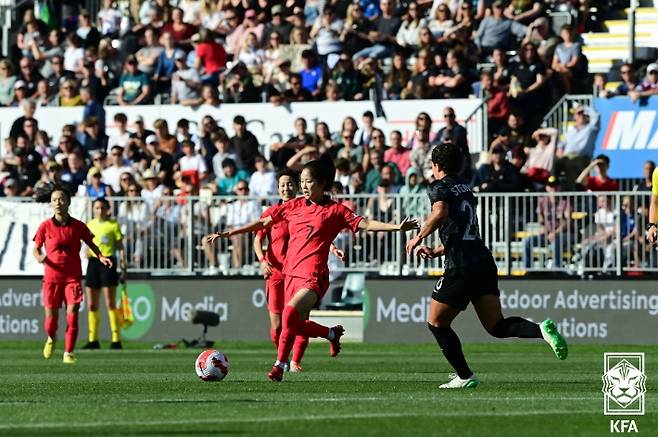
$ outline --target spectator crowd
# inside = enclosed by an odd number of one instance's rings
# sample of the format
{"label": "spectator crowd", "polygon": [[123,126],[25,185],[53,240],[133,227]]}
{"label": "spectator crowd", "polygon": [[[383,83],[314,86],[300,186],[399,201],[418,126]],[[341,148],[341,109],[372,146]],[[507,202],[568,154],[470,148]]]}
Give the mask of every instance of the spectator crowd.
{"label": "spectator crowd", "polygon": [[[180,212],[188,196],[208,195],[275,196],[277,170],[300,170],[304,163],[328,152],[337,166],[335,194],[379,194],[363,208],[379,220],[392,221],[389,193],[420,194],[431,181],[431,149],[437,142],[450,141],[462,150],[465,162],[459,174],[478,192],[515,192],[569,190],[616,191],[620,185],[608,176],[610,161],[605,155],[594,157],[594,142],[600,127],[597,113],[583,105],[573,109],[574,120],[562,140],[555,129],[539,128],[543,115],[560,95],[591,88],[578,34],[588,27],[587,12],[576,7],[577,20],[554,33],[546,14],[552,4],[536,1],[413,1],[377,0],[275,1],[237,0],[123,1],[104,0],[100,9],[92,14],[75,2],[45,2],[53,7],[48,21],[30,9],[25,10],[10,57],[0,60],[0,106],[20,107],[24,115],[13,121],[9,135],[3,139],[0,167],[1,197],[39,196],[51,183],[63,183],[74,193],[92,199],[114,195],[129,198],[117,211],[126,229],[139,229],[153,216],[162,223],[186,224]],[[416,114],[414,134],[408,139],[394,129],[387,137],[371,111],[345,118],[340,129],[332,132],[320,119],[311,127],[304,118],[297,118],[287,140],[263,146],[249,129],[243,115],[232,119],[231,134],[213,118],[211,107],[233,103],[263,102],[276,105],[313,101],[466,98],[470,96],[487,98],[489,150],[477,163],[471,160],[467,134],[452,108],[444,107],[440,130],[427,112]],[[107,121],[104,107],[170,103],[209,109],[198,125],[182,118],[172,125],[162,118],[147,126],[140,115],[130,119],[121,111]],[[648,65],[646,78],[638,81],[633,64],[620,67],[623,80],[615,91],[605,89],[606,76],[593,78],[601,96],[629,95],[635,100],[658,93],[658,64]],[[56,139],[39,128],[39,107],[81,106],[83,115],[77,123],[64,124]],[[257,216],[260,209],[248,202],[231,204],[229,225],[238,226]],[[129,249],[134,261],[142,256],[144,241],[137,238]],[[421,211],[421,206],[411,197],[405,201],[405,210]],[[182,265],[182,252],[174,247],[169,254]],[[233,251],[233,265],[241,264],[241,251]],[[648,185],[653,164],[648,160],[645,170]]]}

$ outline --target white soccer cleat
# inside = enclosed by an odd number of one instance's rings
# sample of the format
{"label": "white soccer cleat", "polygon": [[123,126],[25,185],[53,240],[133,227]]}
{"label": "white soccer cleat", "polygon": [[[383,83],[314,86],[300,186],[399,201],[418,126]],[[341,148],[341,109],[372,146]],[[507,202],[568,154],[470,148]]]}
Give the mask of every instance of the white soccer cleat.
{"label": "white soccer cleat", "polygon": [[477,376],[473,373],[469,378],[465,379],[460,378],[457,374],[452,373],[449,375],[450,381],[439,386],[439,388],[444,389],[474,388],[478,386],[479,382]]}

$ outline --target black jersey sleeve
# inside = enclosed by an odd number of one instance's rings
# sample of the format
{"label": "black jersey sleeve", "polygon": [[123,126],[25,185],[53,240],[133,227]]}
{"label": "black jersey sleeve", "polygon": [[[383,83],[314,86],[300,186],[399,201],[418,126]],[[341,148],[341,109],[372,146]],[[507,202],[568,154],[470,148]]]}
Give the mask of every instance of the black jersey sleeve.
{"label": "black jersey sleeve", "polygon": [[445,202],[449,200],[449,193],[446,184],[438,180],[431,183],[428,189],[428,195],[431,205],[439,201],[443,201]]}

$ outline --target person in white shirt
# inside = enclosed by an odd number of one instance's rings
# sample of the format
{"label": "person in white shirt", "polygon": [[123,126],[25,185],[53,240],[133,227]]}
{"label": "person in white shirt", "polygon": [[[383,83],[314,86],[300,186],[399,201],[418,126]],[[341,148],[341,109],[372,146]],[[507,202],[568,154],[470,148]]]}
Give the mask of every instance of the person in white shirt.
{"label": "person in white shirt", "polygon": [[[239,227],[259,219],[262,213],[262,209],[258,201],[241,198],[229,204],[227,209],[226,224],[228,230]],[[232,267],[237,269],[242,267],[245,256],[251,245],[249,239],[250,234],[240,234],[229,237],[233,245],[232,256]],[[249,196],[249,188],[246,180],[242,180],[236,185],[235,194],[239,196]]]}
{"label": "person in white shirt", "polygon": [[370,146],[371,138],[374,128],[373,124],[374,120],[374,114],[369,110],[364,112],[362,118],[363,126],[356,131],[354,135],[354,144],[362,146],[367,149]]}
{"label": "person in white shirt", "polygon": [[110,185],[114,193],[121,193],[120,179],[121,175],[123,172],[132,173],[131,166],[127,165],[123,157],[123,147],[116,145],[111,148],[110,153],[111,165],[102,170],[102,180],[105,184]]}
{"label": "person in white shirt", "polygon": [[[581,244],[581,252],[579,258],[578,271],[582,274],[586,265],[591,265],[597,256],[597,252],[603,254],[602,268],[606,269],[614,264],[615,235],[617,215],[612,206],[613,198],[605,195],[599,195],[597,199],[597,210],[594,215],[594,221],[596,228],[595,233],[584,239]],[[589,253],[595,250],[594,254]]]}
{"label": "person in white shirt", "polygon": [[114,0],[103,0],[103,8],[98,12],[97,17],[99,27],[102,35],[117,35],[121,24],[122,14],[114,4]]}
{"label": "person in white shirt", "polygon": [[144,201],[148,207],[149,211],[153,211],[154,205],[159,198],[163,195],[164,186],[161,184],[154,171],[150,169],[146,169],[143,173],[141,179],[143,181],[144,187],[141,191],[141,196]]}
{"label": "person in white shirt", "polygon": [[256,172],[252,173],[249,183],[249,188],[252,195],[256,196],[265,197],[275,195],[277,192],[276,176],[274,172],[269,169],[265,158],[261,155],[256,155],[255,162]]}
{"label": "person in white shirt", "polygon": [[108,154],[114,145],[119,146],[125,149],[128,147],[130,140],[131,133],[127,129],[127,118],[126,114],[122,113],[117,113],[114,117],[115,129],[115,133],[110,136],[108,141],[107,150]]}
{"label": "person in white shirt", "polygon": [[230,146],[230,141],[228,137],[217,132],[211,133],[211,140],[217,151],[212,160],[213,170],[216,179],[223,179],[225,176],[222,164],[225,159],[229,158],[235,161],[236,157],[234,152]]}
{"label": "person in white shirt", "polygon": [[188,140],[182,141],[182,150],[184,154],[178,161],[179,171],[182,178],[188,177],[194,185],[198,186],[200,182],[204,181],[207,176],[207,167],[204,158],[195,152],[194,144]]}

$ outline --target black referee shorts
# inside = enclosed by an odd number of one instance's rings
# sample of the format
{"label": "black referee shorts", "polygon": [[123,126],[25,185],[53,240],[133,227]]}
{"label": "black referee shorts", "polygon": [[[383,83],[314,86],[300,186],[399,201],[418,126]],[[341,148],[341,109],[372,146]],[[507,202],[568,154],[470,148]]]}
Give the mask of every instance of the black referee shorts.
{"label": "black referee shorts", "polygon": [[447,271],[445,274],[437,283],[432,294],[432,298],[439,302],[447,304],[452,307],[461,311],[465,310],[469,303],[484,295],[491,294],[498,296],[500,295],[498,287],[498,274],[496,265],[492,262],[493,265],[487,263],[485,266],[474,266],[471,268],[463,268]]}
{"label": "black referee shorts", "polygon": [[85,281],[87,287],[94,289],[99,289],[102,287],[117,287],[119,280],[119,276],[117,272],[117,265],[115,257],[109,257],[112,261],[112,267],[108,267],[102,264],[95,256],[89,259]]}

